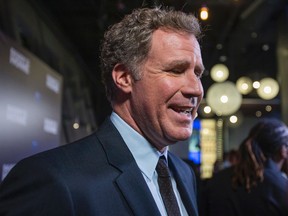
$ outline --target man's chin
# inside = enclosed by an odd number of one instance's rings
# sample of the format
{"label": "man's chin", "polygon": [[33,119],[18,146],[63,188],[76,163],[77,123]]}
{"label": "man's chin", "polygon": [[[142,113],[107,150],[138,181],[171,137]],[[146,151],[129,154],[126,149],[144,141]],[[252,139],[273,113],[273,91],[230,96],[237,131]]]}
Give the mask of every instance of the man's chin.
{"label": "man's chin", "polygon": [[177,141],[176,142],[180,141],[184,141],[190,138],[192,134],[192,130],[188,130],[183,131],[180,131],[176,134],[175,135],[173,140]]}

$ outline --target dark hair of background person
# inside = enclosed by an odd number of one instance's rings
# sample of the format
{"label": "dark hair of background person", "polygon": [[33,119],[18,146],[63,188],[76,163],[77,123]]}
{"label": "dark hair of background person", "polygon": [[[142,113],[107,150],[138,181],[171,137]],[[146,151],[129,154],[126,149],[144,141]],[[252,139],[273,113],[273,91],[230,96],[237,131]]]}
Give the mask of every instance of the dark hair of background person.
{"label": "dark hair of background person", "polygon": [[265,161],[269,158],[273,160],[277,160],[277,155],[283,145],[288,145],[288,136],[287,127],[284,123],[279,120],[275,119],[263,119],[256,124],[251,130],[248,136],[241,144],[239,148],[239,163],[235,166],[234,173],[232,180],[234,188],[238,186],[245,186],[246,190],[250,191],[252,186],[256,186],[259,182],[263,181],[264,175],[264,165]]}

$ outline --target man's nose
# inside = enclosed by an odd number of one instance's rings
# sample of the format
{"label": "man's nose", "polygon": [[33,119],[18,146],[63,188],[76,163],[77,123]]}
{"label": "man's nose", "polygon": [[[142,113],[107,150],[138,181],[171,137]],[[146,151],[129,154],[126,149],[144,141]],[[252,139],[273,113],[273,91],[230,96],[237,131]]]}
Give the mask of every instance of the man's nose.
{"label": "man's nose", "polygon": [[198,97],[203,95],[203,88],[202,83],[199,77],[193,72],[189,73],[187,73],[187,74],[184,78],[185,85],[183,89],[182,88],[182,93],[186,95],[189,95],[194,97]]}

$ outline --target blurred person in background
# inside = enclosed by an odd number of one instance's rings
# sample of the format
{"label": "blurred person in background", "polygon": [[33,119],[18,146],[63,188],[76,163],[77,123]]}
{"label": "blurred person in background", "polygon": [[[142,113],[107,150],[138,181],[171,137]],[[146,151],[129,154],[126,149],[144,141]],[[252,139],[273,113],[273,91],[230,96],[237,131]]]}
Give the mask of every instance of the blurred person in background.
{"label": "blurred person in background", "polygon": [[288,180],[283,175],[286,171],[288,152],[288,128],[281,120],[272,119],[262,119],[251,129],[249,135],[241,144],[239,148],[239,163],[229,168],[219,172],[210,180],[203,196],[205,196],[201,208],[201,215],[206,216],[217,216],[221,215],[238,216],[288,216]]}
{"label": "blurred person in background", "polygon": [[227,152],[224,152],[223,156],[223,160],[222,161],[218,160],[215,161],[213,171],[213,175],[218,172],[222,170],[230,167],[236,165],[239,161],[239,157],[238,150],[232,149]]}

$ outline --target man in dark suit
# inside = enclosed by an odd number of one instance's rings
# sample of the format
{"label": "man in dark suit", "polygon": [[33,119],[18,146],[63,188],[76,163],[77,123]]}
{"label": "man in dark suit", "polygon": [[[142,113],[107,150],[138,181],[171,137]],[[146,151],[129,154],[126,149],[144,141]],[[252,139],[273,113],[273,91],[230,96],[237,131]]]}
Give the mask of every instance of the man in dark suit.
{"label": "man in dark suit", "polygon": [[159,170],[155,171],[158,159],[164,157],[171,173],[170,179],[172,183],[173,196],[176,201],[176,206],[172,209],[179,209],[172,215],[198,215],[196,200],[196,187],[195,176],[191,168],[179,158],[168,151],[168,146],[191,137],[193,121],[196,116],[197,109],[203,96],[203,90],[200,78],[204,69],[198,39],[201,33],[197,19],[192,15],[163,8],[143,9],[133,11],[120,22],[112,26],[105,34],[101,52],[103,80],[105,85],[108,98],[111,102],[113,110],[111,115],[102,125],[97,132],[76,142],[32,156],[19,162],[4,180],[0,188],[0,216],[21,216],[44,215],[57,216],[136,215],[170,215],[164,196],[160,192],[162,186],[157,181],[161,176]]}

